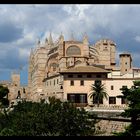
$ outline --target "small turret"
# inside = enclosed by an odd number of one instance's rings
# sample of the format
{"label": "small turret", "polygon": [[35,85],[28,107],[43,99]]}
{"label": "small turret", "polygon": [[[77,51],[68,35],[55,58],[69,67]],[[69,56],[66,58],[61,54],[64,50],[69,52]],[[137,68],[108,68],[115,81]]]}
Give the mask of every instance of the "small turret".
{"label": "small turret", "polygon": [[87,34],[85,34],[83,38],[83,44],[88,45],[89,45],[89,43]]}
{"label": "small turret", "polygon": [[63,44],[64,38],[63,34],[61,33],[60,37],[59,38],[59,43],[62,44]]}
{"label": "small turret", "polygon": [[45,44],[48,44],[48,39],[46,37],[45,42]]}
{"label": "small turret", "polygon": [[132,59],[131,54],[127,53],[124,53],[120,54],[120,66],[121,74],[125,74],[129,72],[132,68]]}
{"label": "small turret", "polygon": [[49,40],[48,38],[48,43],[49,45],[53,45],[53,41],[51,33],[50,32]]}

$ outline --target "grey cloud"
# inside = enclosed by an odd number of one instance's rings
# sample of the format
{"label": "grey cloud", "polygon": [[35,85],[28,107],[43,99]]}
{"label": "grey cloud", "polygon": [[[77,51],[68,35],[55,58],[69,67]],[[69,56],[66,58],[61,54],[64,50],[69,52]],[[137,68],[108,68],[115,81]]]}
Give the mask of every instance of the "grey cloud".
{"label": "grey cloud", "polygon": [[20,28],[13,24],[7,23],[3,23],[5,24],[0,24],[0,42],[11,42],[16,40],[22,37],[22,28]]}
{"label": "grey cloud", "polygon": [[[3,19],[0,23],[0,42],[3,42],[4,47],[0,46],[6,53],[0,52],[0,60],[1,62],[0,67],[4,69],[8,68],[11,69],[15,69],[19,67],[19,65],[26,65],[28,60],[27,56],[21,58],[19,54],[19,49],[24,48],[29,49],[34,47],[37,39],[41,32],[45,32],[46,35],[50,31],[52,31],[52,35],[56,36],[58,34],[62,31],[65,37],[65,39],[69,39],[73,30],[75,38],[81,40],[85,31],[88,34],[90,43],[93,44],[98,40],[104,38],[109,38],[115,41],[117,45],[117,51],[120,52],[126,51],[131,52],[132,56],[134,56],[133,61],[135,65],[139,65],[138,61],[139,57],[138,52],[140,52],[139,42],[137,42],[134,38],[139,35],[140,27],[140,5],[120,5],[116,6],[112,5],[88,5],[87,8],[83,8],[82,5],[65,5],[8,5],[4,6],[0,6],[1,10],[0,15],[1,19]],[[28,38],[23,38],[30,33],[34,33],[32,39]],[[19,44],[17,43],[20,39],[23,40]],[[134,55],[137,54],[137,57]]]}
{"label": "grey cloud", "polygon": [[21,59],[19,56],[19,50],[18,49],[8,48],[7,48],[4,53],[6,54],[2,57],[0,57],[0,63],[1,61],[0,66],[0,68],[4,70],[4,69],[15,70],[19,68],[19,66],[24,65],[28,62],[27,61],[26,59]]}

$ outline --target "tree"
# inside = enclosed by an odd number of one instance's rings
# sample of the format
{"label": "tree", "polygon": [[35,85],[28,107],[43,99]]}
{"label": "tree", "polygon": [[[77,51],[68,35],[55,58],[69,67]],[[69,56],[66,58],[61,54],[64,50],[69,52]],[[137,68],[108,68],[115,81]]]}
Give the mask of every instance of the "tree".
{"label": "tree", "polygon": [[[20,136],[87,136],[94,135],[95,130],[95,126],[96,120],[90,121],[89,117],[92,117],[83,109],[78,109],[68,102],[62,102],[58,99],[56,99],[53,97],[49,99],[49,103],[45,103],[43,100],[39,103],[33,102],[28,102],[24,101],[22,102],[18,102],[18,104],[14,106],[14,109],[8,113],[7,113],[0,115],[0,135],[3,136],[7,135]],[[6,121],[1,121],[4,120]]]}
{"label": "tree", "polygon": [[2,106],[8,106],[9,104],[8,97],[9,89],[8,88],[1,85],[0,86],[0,101]]}
{"label": "tree", "polygon": [[93,103],[97,103],[98,108],[99,107],[100,103],[103,99],[104,98],[108,99],[107,98],[108,94],[106,93],[105,88],[103,84],[101,84],[101,81],[97,80],[96,81],[93,85],[92,83],[91,90],[92,91],[89,95],[90,98],[93,98]]}
{"label": "tree", "polygon": [[121,89],[122,91],[123,96],[127,99],[128,103],[128,109],[125,109],[125,112],[121,113],[121,116],[129,118],[131,118],[131,124],[126,128],[125,132],[115,134],[121,136],[135,136],[140,135],[140,122],[139,124],[138,120],[140,116],[140,81],[134,81],[134,86],[133,86],[129,89],[126,87],[125,87]]}

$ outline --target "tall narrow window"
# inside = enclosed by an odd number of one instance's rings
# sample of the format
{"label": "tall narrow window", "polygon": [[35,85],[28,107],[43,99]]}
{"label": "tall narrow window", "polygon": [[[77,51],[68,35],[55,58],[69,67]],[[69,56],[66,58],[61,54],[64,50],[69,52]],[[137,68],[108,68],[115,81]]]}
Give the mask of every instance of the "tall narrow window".
{"label": "tall narrow window", "polygon": [[84,80],[81,80],[80,83],[81,86],[84,86]]}
{"label": "tall narrow window", "polygon": [[114,90],[114,86],[112,84],[111,86],[111,90]]}
{"label": "tall narrow window", "polygon": [[70,83],[71,86],[74,86],[74,80],[71,80]]}
{"label": "tall narrow window", "polygon": [[86,95],[80,95],[80,103],[86,103]]}
{"label": "tall narrow window", "polygon": [[74,103],[75,101],[75,95],[68,95],[70,96],[69,99],[70,101]]}

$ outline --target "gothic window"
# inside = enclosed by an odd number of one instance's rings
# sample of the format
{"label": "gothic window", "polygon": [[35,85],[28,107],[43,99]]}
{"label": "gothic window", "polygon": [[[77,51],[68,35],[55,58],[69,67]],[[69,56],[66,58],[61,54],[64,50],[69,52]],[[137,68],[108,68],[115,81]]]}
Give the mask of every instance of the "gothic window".
{"label": "gothic window", "polygon": [[54,86],[55,84],[55,79],[54,81]]}
{"label": "gothic window", "polygon": [[67,56],[80,55],[81,55],[81,51],[79,47],[75,45],[71,45],[73,46],[68,47],[66,53]]}

